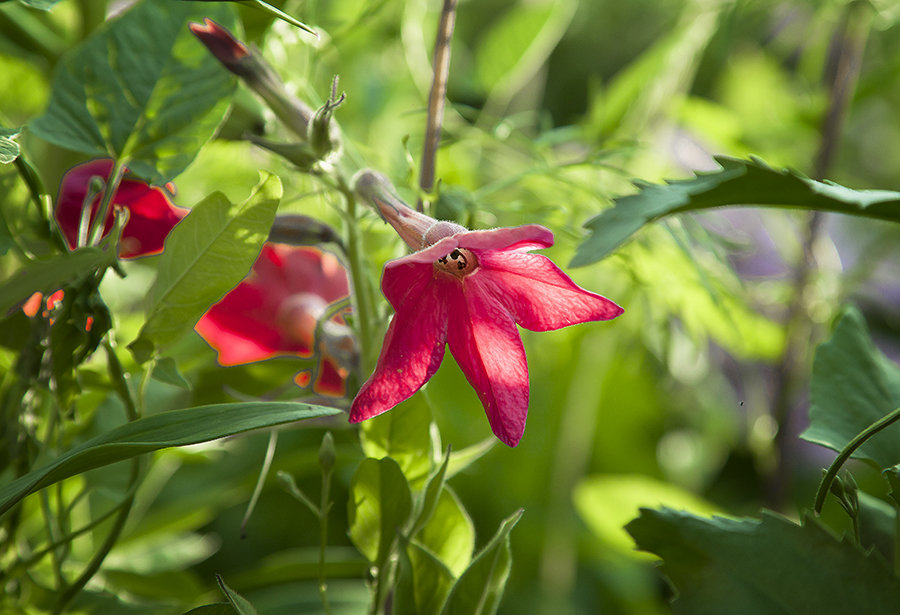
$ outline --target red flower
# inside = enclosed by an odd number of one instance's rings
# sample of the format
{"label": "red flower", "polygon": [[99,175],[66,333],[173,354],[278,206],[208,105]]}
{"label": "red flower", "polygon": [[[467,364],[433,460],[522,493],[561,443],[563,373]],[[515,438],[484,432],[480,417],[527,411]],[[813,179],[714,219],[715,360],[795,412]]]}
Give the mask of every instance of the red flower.
{"label": "red flower", "polygon": [[516,446],[524,432],[529,396],[529,381],[526,358],[516,324],[533,331],[547,331],[579,323],[616,318],[624,310],[604,297],[578,287],[546,257],[527,252],[553,245],[553,236],[549,229],[536,225],[471,232],[456,224],[436,221],[405,206],[387,190],[387,179],[367,171],[357,177],[356,190],[377,206],[384,217],[416,252],[385,264],[381,289],[395,310],[374,372],[351,404],[350,422],[358,422],[381,414],[413,395],[434,374],[442,361],[446,343],[482,402],[495,435],[508,446]]}
{"label": "red flower", "polygon": [[[305,357],[313,355],[317,324],[330,304],[347,297],[349,289],[346,271],[334,255],[311,247],[295,247],[267,242],[253,267],[250,275],[205,314],[195,326],[196,331],[217,351],[219,363],[226,366],[250,363],[282,355],[299,355]],[[343,366],[351,364],[356,351],[354,339],[340,317],[336,316],[321,326],[318,350],[322,356],[314,389],[317,393],[343,395],[346,370]],[[302,387],[309,383],[309,373],[301,373],[296,380]]]}
{"label": "red flower", "polygon": [[[114,207],[121,207],[128,210],[129,216],[123,230],[119,251],[120,258],[133,258],[162,252],[166,237],[171,230],[189,211],[172,204],[164,190],[139,180],[123,179],[120,183],[105,221],[103,234],[108,233],[114,222]],[[62,180],[55,210],[55,217],[72,250],[76,247],[82,209],[90,188],[91,178],[96,176],[108,181],[113,165],[113,160],[99,159],[75,166],[66,173]],[[91,224],[97,215],[101,200],[100,194],[91,203]]]}
{"label": "red flower", "polygon": [[242,43],[233,37],[229,31],[206,17],[203,25],[193,22],[188,25],[190,29],[220,62],[231,70],[235,70],[243,59],[250,55],[248,48]]}

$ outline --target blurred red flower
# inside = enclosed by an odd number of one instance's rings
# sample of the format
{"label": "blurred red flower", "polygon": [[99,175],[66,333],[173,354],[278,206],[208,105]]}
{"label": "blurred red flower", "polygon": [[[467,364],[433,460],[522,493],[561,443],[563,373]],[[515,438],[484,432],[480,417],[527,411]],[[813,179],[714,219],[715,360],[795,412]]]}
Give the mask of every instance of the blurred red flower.
{"label": "blurred red flower", "polygon": [[[344,382],[356,351],[355,339],[339,315],[319,325],[329,305],[348,296],[349,286],[346,270],[333,254],[311,247],[295,247],[267,242],[263,248],[248,277],[208,310],[194,328],[208,344],[217,351],[219,363],[226,366],[250,363],[282,355],[296,355],[308,357],[318,353],[321,358],[313,390],[318,393],[339,396],[344,394]],[[301,372],[295,380],[301,386],[308,386],[310,379],[309,372]]]}
{"label": "blurred red flower", "polygon": [[[123,179],[111,201],[112,205],[104,222],[103,235],[108,233],[114,222],[114,208],[125,208],[128,212],[128,219],[124,227],[119,248],[119,257],[132,258],[158,253],[163,250],[165,240],[172,228],[188,213],[188,209],[175,206],[162,188],[154,187],[140,180]],[[113,161],[108,159],[98,159],[75,166],[66,173],[61,183],[55,211],[55,217],[71,249],[76,248],[78,230],[84,204],[89,192],[92,177],[99,177],[107,182],[113,167]],[[90,223],[94,223],[101,201],[101,194],[93,198]]]}

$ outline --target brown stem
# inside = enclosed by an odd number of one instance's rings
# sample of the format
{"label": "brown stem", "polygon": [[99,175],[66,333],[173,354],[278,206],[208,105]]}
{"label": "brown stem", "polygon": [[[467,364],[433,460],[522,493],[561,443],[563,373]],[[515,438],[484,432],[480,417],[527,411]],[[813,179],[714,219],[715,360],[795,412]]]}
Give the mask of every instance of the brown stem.
{"label": "brown stem", "polygon": [[[778,430],[775,437],[777,464],[769,484],[768,495],[769,505],[776,509],[780,508],[788,491],[790,450],[791,444],[789,421],[798,381],[805,376],[806,367],[805,354],[809,346],[811,327],[806,314],[806,300],[807,290],[816,268],[813,251],[822,231],[824,214],[820,211],[811,211],[806,221],[800,260],[794,270],[792,278],[792,298],[785,316],[786,346],[775,372],[772,411]],[[833,163],[845,119],[857,82],[870,22],[870,15],[865,7],[850,6],[833,34],[825,77],[829,91],[829,106],[822,120],[820,145],[813,161],[813,177],[820,180],[825,178]]]}
{"label": "brown stem", "polygon": [[[432,87],[429,94],[427,123],[420,169],[419,185],[423,195],[428,195],[433,190],[436,164],[435,160],[440,139],[451,53],[451,42],[455,21],[457,0],[444,0],[434,48]],[[421,194],[417,202],[417,211],[424,212],[425,202]]]}

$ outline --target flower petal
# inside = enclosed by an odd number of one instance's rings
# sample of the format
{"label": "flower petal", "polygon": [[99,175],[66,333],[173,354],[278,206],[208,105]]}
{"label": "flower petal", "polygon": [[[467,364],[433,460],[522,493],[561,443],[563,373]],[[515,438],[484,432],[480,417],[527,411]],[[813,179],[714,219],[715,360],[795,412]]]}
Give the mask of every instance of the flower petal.
{"label": "flower petal", "polygon": [[395,304],[396,312],[390,323],[374,373],[362,387],[351,406],[350,423],[359,422],[383,413],[413,395],[433,376],[442,361],[445,349],[449,305],[448,296],[454,292],[454,281],[433,275],[433,267],[429,265],[403,265],[385,269],[383,280],[386,296],[390,290],[395,300],[403,287],[402,300]]}
{"label": "flower petal", "polygon": [[588,291],[578,286],[550,260],[542,255],[507,251],[486,251],[478,255],[480,268],[470,277],[487,291],[492,293],[508,310],[522,327],[535,331],[552,330],[584,322],[612,319],[621,314],[623,309],[605,297]]}
{"label": "flower petal", "polygon": [[550,230],[540,225],[531,224],[517,227],[508,227],[486,230],[472,231],[456,235],[459,247],[474,250],[479,257],[481,250],[513,250],[524,251],[549,247],[553,245],[553,235]]}
{"label": "flower petal", "polygon": [[385,266],[382,281],[382,291],[395,310],[399,311],[409,295],[421,292],[420,287],[410,283],[413,279],[417,280],[416,284],[424,284],[435,275],[434,262],[452,252],[457,246],[456,237],[446,237],[428,248],[388,262]]}
{"label": "flower petal", "polygon": [[478,276],[472,275],[465,279],[465,291],[457,296],[451,310],[452,319],[449,326],[448,341],[450,349],[470,384],[474,387],[484,407],[494,434],[508,446],[516,446],[524,433],[529,397],[529,381],[526,358],[519,333],[511,316],[503,305],[477,281]]}
{"label": "flower petal", "polygon": [[268,359],[279,354],[290,353],[308,357],[310,349],[291,340],[277,326],[274,312],[268,305],[263,290],[245,281],[231,291],[219,302],[210,308],[195,326],[196,330],[210,346],[217,350],[219,363],[226,366],[242,364]]}

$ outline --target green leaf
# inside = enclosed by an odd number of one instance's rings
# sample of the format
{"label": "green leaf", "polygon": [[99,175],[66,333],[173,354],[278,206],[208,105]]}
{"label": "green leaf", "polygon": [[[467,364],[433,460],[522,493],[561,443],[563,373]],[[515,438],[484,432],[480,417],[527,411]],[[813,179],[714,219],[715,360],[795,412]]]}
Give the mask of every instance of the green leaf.
{"label": "green leaf", "polygon": [[193,36],[187,26],[189,19],[200,20],[205,16],[227,25],[233,21],[233,11],[224,5],[205,5],[201,13],[193,3],[172,2],[168,0],[145,0],[101,29],[64,57],[54,74],[50,103],[45,113],[29,124],[33,133],[54,144],[93,156],[124,159],[133,173],[157,183],[168,181],[185,169],[222,120],[235,87],[235,80]]}
{"label": "green leaf", "polygon": [[223,602],[221,603],[213,603],[196,607],[185,613],[182,615],[234,615],[236,611],[231,605],[231,603]]}
{"label": "green leaf", "polygon": [[348,506],[349,536],[362,554],[374,565],[380,569],[386,562],[395,541],[397,534],[408,522],[412,506],[411,495],[407,481],[398,464],[388,456],[382,459],[367,458],[362,461],[351,479]]}
{"label": "green leaf", "polygon": [[476,74],[487,91],[501,90],[506,97],[524,86],[542,66],[570,22],[574,11],[574,3],[567,0],[552,0],[548,2],[518,3],[508,9],[506,13],[487,30],[476,52],[475,59]]}
{"label": "green leaf", "polygon": [[429,521],[437,506],[440,494],[443,492],[450,453],[449,446],[442,463],[427,481],[410,535],[414,536],[417,531]]}
{"label": "green leaf", "polygon": [[511,556],[509,534],[523,514],[522,509],[503,521],[495,535],[485,548],[476,556],[470,566],[460,577],[454,586],[442,611],[443,615],[491,615],[496,612],[511,568]]}
{"label": "green leaf", "polygon": [[20,151],[18,143],[13,139],[20,133],[19,129],[10,129],[0,126],[0,164],[7,164],[13,162],[19,155]]}
{"label": "green leaf", "polygon": [[455,580],[451,571],[430,551],[418,543],[402,540],[399,556],[399,565],[398,580],[391,615],[436,615],[440,613]]}
{"label": "green leaf", "polygon": [[56,482],[86,471],[164,448],[190,445],[205,442],[255,429],[265,428],[305,419],[341,413],[337,409],[292,402],[247,402],[209,405],[163,412],[119,426],[68,451],[43,468],[31,472],[0,488],[0,516],[27,495]]}
{"label": "green leaf", "polygon": [[835,539],[817,520],[807,517],[801,526],[766,510],[761,520],[713,518],[707,519],[669,509],[655,510],[642,509],[640,516],[625,527],[640,548],[655,553],[664,559],[662,569],[675,585],[678,595],[672,605],[675,613],[789,614],[812,613],[819,615],[858,613],[873,615],[896,613],[900,598],[900,583],[881,560],[867,555],[855,545]]}
{"label": "green leaf", "polygon": [[376,458],[391,457],[399,464],[410,483],[415,483],[424,480],[432,470],[432,442],[430,433],[431,415],[426,404],[418,399],[414,398],[399,405],[393,409],[361,424],[360,435],[362,448],[366,456]]}
{"label": "green leaf", "polygon": [[447,471],[447,479],[451,478],[471,465],[491,450],[492,450],[499,440],[496,437],[492,436],[458,451],[451,452]]}
{"label": "green leaf", "polygon": [[17,271],[8,279],[0,283],[0,314],[5,314],[16,305],[28,299],[34,292],[51,293],[91,272],[112,264],[116,258],[115,249],[104,249],[96,247],[85,247],[71,252],[33,261]]}
{"label": "green leaf", "polygon": [[662,185],[636,182],[639,193],[615,199],[614,206],[588,221],[585,225],[593,233],[581,244],[570,266],[588,265],[605,257],[644,225],[671,214],[727,206],[763,206],[820,210],[900,222],[900,192],[877,190],[853,190],[839,185],[811,180],[794,171],[772,169],[758,159],[741,160],[718,156],[721,171],[698,174],[693,179],[672,181]]}
{"label": "green leaf", "polygon": [[471,563],[475,544],[475,531],[473,522],[455,494],[449,487],[445,486],[441,492],[434,510],[425,526],[415,535],[416,541],[433,553],[455,576],[461,575]]}
{"label": "green leaf", "polygon": [[239,615],[258,615],[258,613],[251,603],[245,598],[233,590],[226,584],[221,576],[217,574],[216,579],[220,588],[228,600],[230,604]]}
{"label": "green leaf", "polygon": [[41,10],[48,11],[54,7],[60,0],[18,0],[23,4],[30,7]]}
{"label": "green leaf", "polygon": [[[831,339],[821,344],[816,351],[813,366],[810,399],[810,426],[800,435],[804,439],[840,451],[859,433],[889,413],[900,405],[900,369],[877,349],[870,338],[864,319],[858,310],[850,308],[838,321]],[[900,463],[900,424],[895,423],[870,438],[855,451],[853,456],[873,461],[884,469]]]}
{"label": "green leaf", "polygon": [[636,475],[603,475],[588,477],[577,485],[573,495],[576,510],[595,536],[601,539],[608,548],[613,548],[629,556],[648,557],[634,550],[633,541],[623,529],[626,523],[634,518],[642,507],[662,506],[691,511],[699,514],[708,515],[720,512],[718,508],[678,486],[649,477],[650,476]]}
{"label": "green leaf", "polygon": [[128,346],[139,361],[147,361],[154,349],[172,343],[192,327],[207,310],[246,276],[257,257],[271,227],[282,193],[281,181],[276,176],[261,171],[261,179],[246,201],[233,206],[221,193],[214,193],[196,205],[168,236],[164,252],[160,258],[158,276],[149,293],[150,310],[138,338]]}
{"label": "green leaf", "polygon": [[169,357],[161,357],[153,366],[151,373],[151,377],[156,380],[186,390],[191,390],[191,385],[180,372],[173,358]]}

